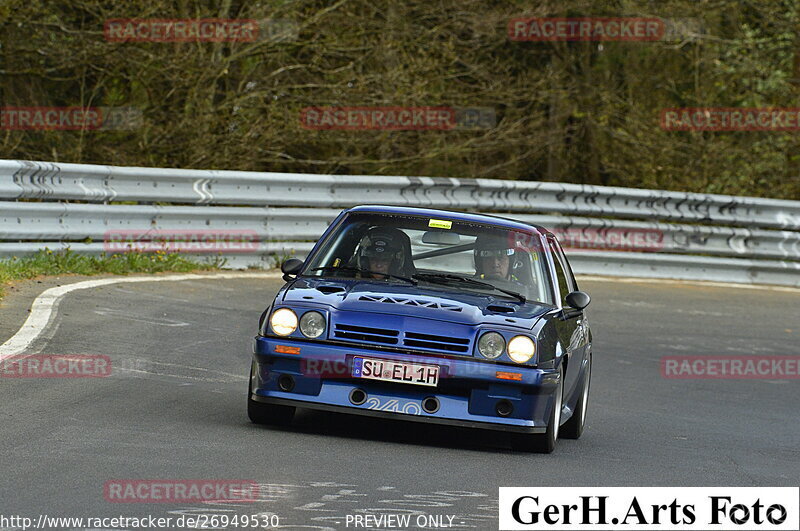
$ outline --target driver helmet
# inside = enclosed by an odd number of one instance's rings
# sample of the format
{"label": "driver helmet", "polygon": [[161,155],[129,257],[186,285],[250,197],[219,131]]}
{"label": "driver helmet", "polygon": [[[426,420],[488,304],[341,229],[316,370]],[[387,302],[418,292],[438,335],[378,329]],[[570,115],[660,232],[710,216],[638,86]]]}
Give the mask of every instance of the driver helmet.
{"label": "driver helmet", "polygon": [[517,267],[516,250],[514,242],[509,241],[507,236],[499,235],[488,233],[481,233],[476,237],[474,248],[474,258],[476,273],[479,278],[486,278],[488,272],[484,270],[484,261],[489,258],[507,256],[508,258],[508,269],[504,278],[511,280],[516,280],[516,277],[512,274],[512,270]]}
{"label": "driver helmet", "polygon": [[391,261],[389,272],[393,274],[401,274],[405,264],[405,244],[408,237],[399,229],[388,227],[373,227],[367,231],[366,235],[360,241],[356,254],[358,268],[366,269],[374,269],[369,262],[374,259]]}

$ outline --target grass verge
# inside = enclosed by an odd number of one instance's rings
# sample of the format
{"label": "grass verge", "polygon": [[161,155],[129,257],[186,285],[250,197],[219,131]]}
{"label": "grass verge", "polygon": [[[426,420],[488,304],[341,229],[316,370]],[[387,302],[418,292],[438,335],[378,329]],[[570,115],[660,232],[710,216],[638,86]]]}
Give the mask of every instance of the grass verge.
{"label": "grass verge", "polygon": [[41,276],[50,276],[66,274],[87,275],[145,273],[206,271],[218,269],[224,266],[227,261],[223,258],[216,258],[213,262],[205,263],[194,260],[178,253],[169,253],[165,251],[146,253],[132,251],[119,254],[93,256],[81,255],[70,250],[56,251],[46,249],[30,256],[0,260],[0,300],[4,295],[5,288],[11,281],[29,279]]}

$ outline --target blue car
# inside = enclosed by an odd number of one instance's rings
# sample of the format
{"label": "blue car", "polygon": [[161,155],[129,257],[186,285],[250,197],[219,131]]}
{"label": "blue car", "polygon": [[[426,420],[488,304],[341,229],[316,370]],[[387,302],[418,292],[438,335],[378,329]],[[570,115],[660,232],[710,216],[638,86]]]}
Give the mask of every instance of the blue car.
{"label": "blue car", "polygon": [[420,208],[361,206],[340,212],[304,261],[292,257],[281,265],[286,283],[260,318],[249,382],[248,413],[252,423],[281,424],[291,423],[296,407],[491,430],[502,433],[514,449],[550,453],[559,437],[579,439],[585,425],[591,374],[591,333],[585,311],[591,298],[578,289],[572,270],[555,236],[542,227],[493,216]]}

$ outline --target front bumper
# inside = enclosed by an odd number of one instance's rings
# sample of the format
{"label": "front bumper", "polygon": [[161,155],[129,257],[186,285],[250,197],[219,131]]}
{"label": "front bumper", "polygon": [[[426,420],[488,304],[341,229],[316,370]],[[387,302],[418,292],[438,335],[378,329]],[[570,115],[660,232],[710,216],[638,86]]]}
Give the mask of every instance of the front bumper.
{"label": "front bumper", "polygon": [[[493,430],[529,433],[544,433],[555,400],[553,395],[558,383],[559,374],[557,370],[501,365],[474,360],[470,357],[450,357],[392,352],[356,346],[270,338],[258,336],[254,341],[255,370],[251,376],[251,399],[255,401],[370,416]],[[372,380],[352,377],[352,360],[356,356],[438,365],[440,369],[439,384],[435,387]],[[428,397],[435,397],[440,405],[432,414],[425,411],[421,403]],[[351,394],[356,388],[366,393],[366,400],[358,406],[351,401]],[[521,374],[520,381],[497,379],[497,371]],[[300,347],[298,355],[275,352],[278,345],[285,347]],[[497,413],[498,402],[511,406],[511,413],[504,417]]]}

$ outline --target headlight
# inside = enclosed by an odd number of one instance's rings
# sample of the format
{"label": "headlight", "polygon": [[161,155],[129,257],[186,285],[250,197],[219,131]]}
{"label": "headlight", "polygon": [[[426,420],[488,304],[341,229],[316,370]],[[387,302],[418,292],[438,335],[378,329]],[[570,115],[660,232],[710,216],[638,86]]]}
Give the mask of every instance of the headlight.
{"label": "headlight", "polygon": [[326,325],[325,317],[320,312],[314,311],[307,312],[301,317],[299,326],[302,334],[309,338],[316,338],[320,336],[324,333]]}
{"label": "headlight", "polygon": [[270,324],[273,331],[280,336],[288,336],[296,330],[298,325],[298,320],[296,314],[291,309],[285,308],[280,308],[273,313],[270,319]]}
{"label": "headlight", "polygon": [[530,360],[533,356],[535,352],[535,344],[529,337],[519,335],[521,336],[516,336],[509,341],[508,346],[508,353],[510,358],[517,363],[524,363]]}
{"label": "headlight", "polygon": [[488,332],[481,336],[478,343],[478,349],[481,355],[489,359],[494,359],[502,355],[505,347],[505,341],[502,335],[496,332]]}

